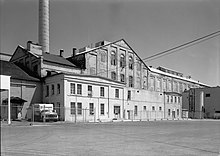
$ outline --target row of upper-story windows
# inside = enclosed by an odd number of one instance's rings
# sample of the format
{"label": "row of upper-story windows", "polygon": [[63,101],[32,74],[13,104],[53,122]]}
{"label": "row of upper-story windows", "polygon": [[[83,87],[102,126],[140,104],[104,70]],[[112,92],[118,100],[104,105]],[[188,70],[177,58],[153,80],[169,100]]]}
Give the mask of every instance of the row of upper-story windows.
{"label": "row of upper-story windows", "polygon": [[180,103],[181,101],[179,100],[181,100],[179,96],[171,96],[167,95],[167,103]]}
{"label": "row of upper-story windows", "polygon": [[[138,107],[136,104],[134,107],[134,115],[137,116],[138,114]],[[156,107],[154,106],[153,105],[150,111],[156,111]],[[143,106],[143,111],[147,111],[147,106]],[[160,105],[158,108],[159,111],[162,111],[162,107]],[[141,110],[140,112],[142,112]]]}
{"label": "row of upper-story windows", "polygon": [[[72,95],[76,94],[78,95],[82,95],[82,84],[80,84],[70,83],[70,94]],[[92,85],[88,85],[88,96],[91,97],[92,97],[93,93],[93,87]],[[105,97],[105,87],[101,87],[103,86],[99,87],[100,89],[100,97]],[[116,88],[115,91],[115,98],[119,98],[119,89]]]}
{"label": "row of upper-story windows", "polygon": [[[46,85],[46,94],[45,95],[46,97],[50,95],[60,94],[61,92],[60,84],[55,84],[57,85],[53,84],[51,85]],[[56,88],[55,87],[56,85]],[[55,91],[56,90],[56,93]]]}
{"label": "row of upper-story windows", "polygon": [[192,85],[181,82],[173,81],[160,78],[158,78],[151,76],[149,82],[150,82],[149,87],[150,90],[161,91],[169,91],[178,92],[182,93],[185,89],[188,90],[188,89],[196,87],[195,85]]}

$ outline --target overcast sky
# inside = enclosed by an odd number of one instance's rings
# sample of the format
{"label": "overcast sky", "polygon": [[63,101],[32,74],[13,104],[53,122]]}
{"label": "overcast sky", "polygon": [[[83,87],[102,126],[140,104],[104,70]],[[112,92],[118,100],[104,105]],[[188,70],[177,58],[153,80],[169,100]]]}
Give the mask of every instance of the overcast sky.
{"label": "overcast sky", "polygon": [[[73,47],[80,48],[102,40],[115,41],[124,38],[129,44],[142,59],[152,55],[220,30],[220,0],[107,0],[103,1],[99,0],[50,0],[50,53],[54,54],[58,54],[60,48],[65,50],[64,56],[70,56]],[[191,75],[193,79],[198,80],[209,85],[215,86],[220,85],[220,37],[218,36],[171,54],[151,61],[146,61],[147,65],[155,67],[162,66],[181,72],[186,76]],[[0,14],[1,18],[0,24],[1,46],[1,52],[12,54],[18,45],[26,46],[26,42],[30,40],[38,43],[38,0],[1,0]]]}

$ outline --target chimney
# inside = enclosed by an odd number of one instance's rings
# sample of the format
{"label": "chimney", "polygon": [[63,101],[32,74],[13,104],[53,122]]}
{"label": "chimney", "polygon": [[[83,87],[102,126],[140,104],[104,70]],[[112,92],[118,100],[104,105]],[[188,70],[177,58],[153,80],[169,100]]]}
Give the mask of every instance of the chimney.
{"label": "chimney", "polygon": [[74,57],[76,54],[76,50],[78,49],[74,48],[73,47],[72,56]]}
{"label": "chimney", "polygon": [[62,49],[60,49],[60,57],[63,57],[64,50]]}
{"label": "chimney", "polygon": [[42,47],[42,51],[45,52],[49,52],[49,0],[39,0],[39,29],[38,31],[39,35],[38,37],[39,43]]}

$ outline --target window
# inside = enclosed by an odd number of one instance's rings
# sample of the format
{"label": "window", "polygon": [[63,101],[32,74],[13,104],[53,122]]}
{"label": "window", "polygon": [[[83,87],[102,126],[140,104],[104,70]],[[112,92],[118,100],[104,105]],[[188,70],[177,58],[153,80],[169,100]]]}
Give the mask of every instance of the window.
{"label": "window", "polygon": [[76,110],[75,106],[75,102],[71,102],[70,104],[71,112],[70,110],[71,115],[75,115]]}
{"label": "window", "polygon": [[171,81],[168,81],[168,91],[171,91],[172,87],[171,86]]}
{"label": "window", "polygon": [[96,75],[96,72],[95,67],[90,67],[90,74],[92,75]]}
{"label": "window", "polygon": [[175,104],[177,101],[177,97],[175,95],[174,99],[175,97]]}
{"label": "window", "polygon": [[54,95],[54,85],[52,85],[51,90],[51,94]]}
{"label": "window", "polygon": [[150,90],[153,91],[154,89],[155,84],[154,83],[154,77],[150,77]]}
{"label": "window", "polygon": [[124,74],[120,74],[120,80],[121,82],[125,82],[125,78]]}
{"label": "window", "polygon": [[206,94],[205,97],[210,97],[210,94]]}
{"label": "window", "polygon": [[116,51],[114,50],[112,50],[111,55],[111,65],[115,65],[114,66],[116,65]]}
{"label": "window", "polygon": [[115,72],[111,72],[111,78],[112,80],[116,80],[116,73]]}
{"label": "window", "polygon": [[168,116],[170,116],[170,112],[171,113],[169,108],[168,111]]}
{"label": "window", "polygon": [[146,89],[147,89],[147,78],[148,77],[144,76],[143,81],[143,88]]}
{"label": "window", "polygon": [[146,106],[143,106],[143,110],[146,111]]}
{"label": "window", "polygon": [[137,71],[141,71],[141,63],[138,59],[136,63],[137,63]]}
{"label": "window", "polygon": [[132,91],[128,90],[128,95],[127,99],[130,100],[131,100],[131,92]]}
{"label": "window", "polygon": [[159,111],[162,111],[162,107],[159,107]]}
{"label": "window", "polygon": [[92,86],[88,85],[88,96],[90,96],[91,98],[92,94]]}
{"label": "window", "polygon": [[173,96],[171,96],[171,103],[173,103]]}
{"label": "window", "polygon": [[166,80],[163,80],[163,91],[166,91]]}
{"label": "window", "polygon": [[115,98],[119,98],[119,89],[115,89]]}
{"label": "window", "polygon": [[159,77],[157,80],[157,91],[160,91],[161,89],[161,79]]}
{"label": "window", "polygon": [[89,111],[90,115],[93,115],[94,113],[94,103],[89,103]]}
{"label": "window", "polygon": [[137,76],[136,81],[137,86],[135,87],[140,88],[141,88],[141,79],[142,78],[138,77]]}
{"label": "window", "polygon": [[81,95],[82,93],[82,85],[81,84],[77,84],[77,94]]}
{"label": "window", "polygon": [[107,52],[103,51],[101,53],[101,62],[106,62],[106,53]]}
{"label": "window", "polygon": [[100,114],[103,115],[104,115],[104,104],[100,104]]}
{"label": "window", "polygon": [[132,71],[133,67],[133,60],[132,56],[129,56],[129,69],[131,69]]}
{"label": "window", "polygon": [[152,106],[152,111],[155,111],[155,106]]}
{"label": "window", "polygon": [[177,116],[179,116],[179,109],[177,109]]}
{"label": "window", "polygon": [[77,113],[78,115],[82,115],[82,103],[77,103]]}
{"label": "window", "polygon": [[180,97],[178,97],[178,103],[180,103]]}
{"label": "window", "polygon": [[129,76],[129,87],[133,87],[133,77],[131,76]]}
{"label": "window", "polygon": [[169,103],[169,95],[167,95],[167,103]]}
{"label": "window", "polygon": [[60,94],[60,84],[57,84],[57,94]]}
{"label": "window", "polygon": [[49,86],[47,84],[46,89],[46,96],[45,94],[46,97],[49,96]]}
{"label": "window", "polygon": [[138,109],[137,105],[135,105],[134,110],[134,115],[137,116],[138,114]]}
{"label": "window", "polygon": [[126,55],[122,54],[120,56],[120,67],[122,67],[122,68],[126,66],[125,61],[125,56]]}
{"label": "window", "polygon": [[104,87],[100,87],[100,96],[103,97],[104,97]]}
{"label": "window", "polygon": [[70,83],[70,94],[75,94],[75,84],[74,83]]}

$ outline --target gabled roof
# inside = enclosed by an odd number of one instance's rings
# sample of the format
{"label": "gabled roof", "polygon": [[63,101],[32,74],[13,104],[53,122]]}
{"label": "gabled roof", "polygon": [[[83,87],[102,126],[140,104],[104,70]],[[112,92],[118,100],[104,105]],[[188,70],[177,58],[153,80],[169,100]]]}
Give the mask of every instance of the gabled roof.
{"label": "gabled roof", "polygon": [[11,76],[12,79],[26,80],[29,81],[41,81],[38,79],[30,76],[20,68],[13,63],[6,61],[0,60],[1,67],[0,70],[1,75],[6,75]]}
{"label": "gabled roof", "polygon": [[[76,54],[76,56],[79,55],[84,55],[85,54],[93,51],[104,47],[109,45],[119,43],[119,45],[123,45],[124,47],[129,48],[133,53],[134,51],[134,53],[145,66],[149,71],[150,69],[145,63],[138,55],[127,42],[123,39],[119,39],[119,40],[112,42],[107,43],[109,44],[104,44],[104,45],[89,49],[89,50]],[[73,56],[70,57],[66,59],[69,59]]]}
{"label": "gabled roof", "polygon": [[66,66],[73,67],[77,68],[77,66],[72,63],[65,58],[58,55],[56,55],[48,53],[43,53],[43,61],[50,62],[51,63],[58,64]]}

